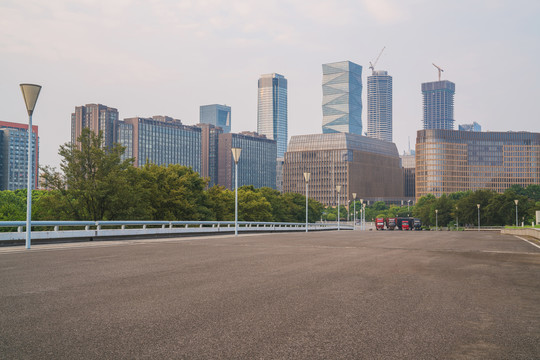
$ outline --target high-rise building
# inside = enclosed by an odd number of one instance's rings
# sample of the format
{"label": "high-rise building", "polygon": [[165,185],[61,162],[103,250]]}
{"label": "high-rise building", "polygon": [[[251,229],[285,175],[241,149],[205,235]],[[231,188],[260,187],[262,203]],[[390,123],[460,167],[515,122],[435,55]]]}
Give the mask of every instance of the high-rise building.
{"label": "high-rise building", "polygon": [[151,118],[144,118],[140,117],[128,118],[118,122],[117,131],[118,143],[127,148],[123,158],[133,157],[135,159],[134,166],[142,166],[147,162],[158,165],[178,164],[192,167],[193,170],[200,173],[201,169],[201,128],[193,126],[189,126],[183,125],[181,121],[167,116],[155,116]]}
{"label": "high-rise building", "polygon": [[393,124],[392,113],[392,77],[388,75],[387,71],[373,71],[372,75],[367,77],[367,136],[390,142],[392,142],[392,128]]}
{"label": "high-rise building", "polygon": [[410,150],[401,155],[400,156],[403,173],[404,193],[404,197],[415,198],[415,176],[416,172],[415,150]]}
{"label": "high-rise building", "polygon": [[252,185],[256,188],[265,187],[276,188],[276,159],[277,145],[275,140],[268,139],[263,135],[251,132],[243,132],[239,134],[230,133],[219,134],[219,149],[218,160],[219,164],[218,175],[218,183],[229,189],[234,189],[235,179],[235,166],[231,148],[238,148],[242,149],[238,165],[238,186],[248,185]]}
{"label": "high-rise building", "polygon": [[[17,123],[0,121],[0,190],[7,190],[26,189],[28,178],[28,124],[21,124]],[[39,147],[38,126],[32,125],[32,150],[33,188],[38,188],[39,151]]]}
{"label": "high-rise building", "polygon": [[231,129],[231,109],[229,106],[216,104],[206,105],[200,106],[200,124],[209,124],[221,127],[224,133],[230,133]]}
{"label": "high-rise building", "polygon": [[323,78],[322,82],[323,94],[322,108],[323,114],[323,124],[322,122],[323,133],[348,133],[362,135],[362,66],[349,61],[342,61],[333,63],[323,64]]}
{"label": "high-rise building", "polygon": [[282,75],[275,73],[262,75],[258,81],[258,103],[257,126],[257,132],[262,135],[265,135],[267,139],[275,140],[277,143],[277,157],[283,157],[287,149],[288,134],[287,79]]}
{"label": "high-rise building", "polygon": [[435,129],[454,130],[454,105],[455,83],[446,80],[432,82],[422,83],[421,87],[423,96],[423,129]]}
{"label": "high-rise building", "polygon": [[209,178],[208,187],[211,187],[217,184],[218,176],[219,154],[218,150],[219,140],[219,135],[224,132],[221,127],[216,126],[209,124],[201,124],[195,125],[201,128],[201,170],[200,175],[205,178]]}
{"label": "high-rise building", "polygon": [[473,124],[462,124],[458,126],[458,130],[461,131],[466,131],[481,132],[481,125],[476,122],[471,123]]}
{"label": "high-rise building", "polygon": [[305,184],[303,173],[307,172],[311,173],[309,185],[309,197],[329,206],[336,206],[338,202],[338,194],[335,186],[341,186],[339,203],[346,206],[349,200],[353,199],[352,193],[357,193],[357,199],[377,201],[399,202],[403,197],[403,180],[398,151],[394,143],[384,141],[355,134],[343,133],[320,134],[293,136],[289,144],[289,149],[285,155],[283,192],[291,192],[305,194]]}
{"label": "high-rise building", "polygon": [[488,189],[501,193],[512,185],[526,186],[540,183],[540,133],[518,132],[478,132],[443,130],[421,130],[417,132],[416,149],[416,197],[432,194],[438,197],[444,194],[461,191]]}
{"label": "high-rise building", "polygon": [[71,114],[71,144],[78,144],[77,140],[80,136],[83,128],[88,128],[97,135],[101,131],[103,134],[103,146],[110,147],[117,141],[115,137],[116,133],[116,123],[118,120],[118,110],[101,104],[86,104],[88,105],[76,107],[75,112]]}

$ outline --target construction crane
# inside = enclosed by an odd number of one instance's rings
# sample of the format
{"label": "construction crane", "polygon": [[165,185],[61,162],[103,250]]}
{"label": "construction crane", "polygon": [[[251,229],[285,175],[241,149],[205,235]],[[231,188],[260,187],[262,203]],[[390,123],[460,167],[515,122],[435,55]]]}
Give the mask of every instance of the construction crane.
{"label": "construction crane", "polygon": [[375,67],[375,66],[377,63],[382,54],[385,49],[385,47],[383,47],[375,61],[372,63],[373,62],[369,62],[370,64],[369,68],[372,70],[372,75],[374,75]]}
{"label": "construction crane", "polygon": [[438,66],[436,64],[432,63],[438,70],[438,77],[440,82],[441,80],[441,72],[444,72],[444,70]]}

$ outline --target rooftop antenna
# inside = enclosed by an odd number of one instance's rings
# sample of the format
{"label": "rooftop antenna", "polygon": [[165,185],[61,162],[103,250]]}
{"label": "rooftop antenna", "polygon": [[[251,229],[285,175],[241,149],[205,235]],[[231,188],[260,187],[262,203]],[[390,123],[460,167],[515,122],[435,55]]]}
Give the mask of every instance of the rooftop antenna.
{"label": "rooftop antenna", "polygon": [[374,75],[375,70],[375,66],[377,63],[380,57],[385,49],[385,45],[382,50],[380,52],[378,56],[374,62],[369,62],[370,64],[369,68],[372,70],[372,75]]}
{"label": "rooftop antenna", "polygon": [[432,62],[433,66],[434,66],[438,69],[438,73],[439,81],[441,81],[441,72],[444,72],[444,70],[435,64],[433,63]]}

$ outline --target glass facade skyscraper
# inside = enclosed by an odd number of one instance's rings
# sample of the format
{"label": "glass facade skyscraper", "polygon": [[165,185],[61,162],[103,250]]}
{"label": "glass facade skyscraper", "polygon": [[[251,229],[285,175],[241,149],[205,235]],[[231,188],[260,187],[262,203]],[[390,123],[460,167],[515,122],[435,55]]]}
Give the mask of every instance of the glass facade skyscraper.
{"label": "glass facade skyscraper", "polygon": [[362,66],[349,61],[342,61],[333,63],[323,64],[323,79],[322,83],[323,93],[322,109],[323,113],[323,124],[322,122],[323,133],[349,133],[362,135],[362,120],[361,116],[362,110]]}
{"label": "glass facade skyscraper", "polygon": [[424,83],[421,86],[423,97],[423,129],[435,129],[454,130],[454,104],[455,84],[447,80]]}
{"label": "glass facade skyscraper", "polygon": [[277,157],[283,157],[287,149],[288,134],[287,79],[282,75],[274,73],[270,74],[262,75],[258,81],[258,102],[257,125],[257,133],[264,135],[268,138],[277,142]]}
{"label": "glass facade skyscraper", "polygon": [[200,123],[213,125],[218,126],[222,128],[224,133],[230,133],[231,129],[231,109],[229,106],[216,104],[206,105],[200,106]]}
{"label": "glass facade skyscraper", "polygon": [[373,71],[372,75],[367,77],[367,136],[370,137],[392,142],[392,120],[392,77],[388,75],[387,71]]}
{"label": "glass facade skyscraper", "polygon": [[[14,190],[27,188],[28,164],[28,125],[16,123],[0,121],[0,190]],[[32,125],[32,155],[33,162],[32,166],[34,183],[33,184],[34,189],[38,187],[38,173],[39,145],[38,126]]]}

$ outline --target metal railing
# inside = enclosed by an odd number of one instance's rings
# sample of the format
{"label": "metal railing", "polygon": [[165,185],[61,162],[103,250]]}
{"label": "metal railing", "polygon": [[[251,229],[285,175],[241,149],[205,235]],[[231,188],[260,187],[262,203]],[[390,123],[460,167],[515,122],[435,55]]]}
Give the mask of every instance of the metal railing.
{"label": "metal railing", "polygon": [[[37,240],[68,239],[87,238],[94,239],[116,237],[152,235],[157,236],[192,233],[221,233],[234,232],[234,221],[32,221],[32,239]],[[238,232],[245,232],[306,231],[305,223],[265,222],[238,222]],[[0,223],[0,228],[12,227],[14,231],[4,232],[0,231],[0,241],[13,241],[24,240],[26,235],[26,221],[4,221]],[[337,223],[311,223],[307,225],[309,231],[337,230]],[[353,226],[341,225],[342,230],[353,230]]]}

